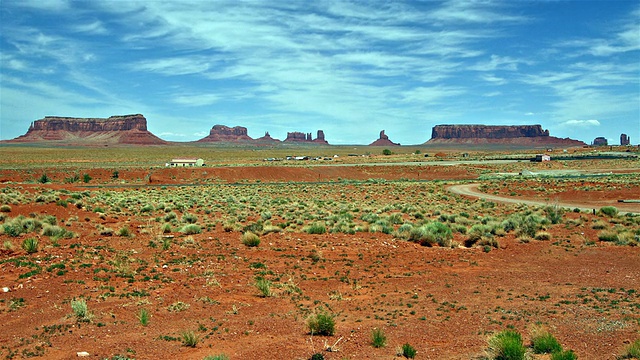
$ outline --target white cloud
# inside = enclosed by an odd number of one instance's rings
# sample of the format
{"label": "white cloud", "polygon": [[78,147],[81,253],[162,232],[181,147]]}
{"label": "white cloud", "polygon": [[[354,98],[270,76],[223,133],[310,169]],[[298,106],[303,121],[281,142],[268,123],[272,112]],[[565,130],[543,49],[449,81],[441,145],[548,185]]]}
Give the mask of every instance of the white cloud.
{"label": "white cloud", "polygon": [[571,119],[573,120],[568,120],[560,123],[558,126],[563,127],[591,127],[600,126],[600,121],[596,119],[578,120],[580,119]]}
{"label": "white cloud", "polygon": [[104,35],[108,33],[107,29],[103,26],[105,25],[101,22],[96,20],[90,23],[80,24],[76,25],[72,27],[74,31],[91,34],[98,35]]}
{"label": "white cloud", "polygon": [[174,96],[173,101],[177,104],[188,106],[204,106],[213,104],[219,101],[220,97],[214,94],[201,94],[197,95],[188,95]]}

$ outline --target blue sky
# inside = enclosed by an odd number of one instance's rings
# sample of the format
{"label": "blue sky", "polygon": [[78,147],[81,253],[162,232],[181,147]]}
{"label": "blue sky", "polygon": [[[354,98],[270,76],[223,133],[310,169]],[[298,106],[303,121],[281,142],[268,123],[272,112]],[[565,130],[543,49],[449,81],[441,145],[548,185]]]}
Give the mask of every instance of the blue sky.
{"label": "blue sky", "polygon": [[415,145],[429,140],[434,124],[484,124],[491,125],[540,124],[554,136],[575,138],[589,143],[597,136],[604,136],[617,145],[621,132],[627,133],[635,145],[640,141],[640,1],[176,1],[83,1],[1,0],[0,5],[0,139],[10,139],[25,133],[31,122],[47,115],[93,117],[141,113],[147,118],[149,130],[167,141],[192,141],[206,136],[213,125],[246,126],[251,137],[258,138],[268,130],[273,137],[285,139],[287,131],[314,132],[323,129],[330,144],[366,144],[375,140],[383,128],[392,141]]}

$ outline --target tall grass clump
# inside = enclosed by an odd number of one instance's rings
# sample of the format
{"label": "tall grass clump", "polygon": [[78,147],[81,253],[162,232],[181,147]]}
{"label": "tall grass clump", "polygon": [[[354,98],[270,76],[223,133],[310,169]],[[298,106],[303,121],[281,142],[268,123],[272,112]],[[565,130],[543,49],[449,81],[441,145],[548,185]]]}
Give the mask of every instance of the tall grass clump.
{"label": "tall grass clump", "polygon": [[554,353],[562,351],[562,346],[558,341],[552,334],[547,331],[543,329],[537,329],[532,333],[532,337],[531,339],[533,352],[537,354],[543,354]]}
{"label": "tall grass clump", "polygon": [[576,354],[571,350],[561,351],[563,350],[556,352],[551,354],[550,360],[577,360],[578,358]]}
{"label": "tall grass clump", "polygon": [[273,296],[273,294],[271,290],[271,285],[272,285],[271,281],[267,280],[263,278],[258,278],[255,283],[256,288],[259,290],[261,298],[262,297],[269,297]]}
{"label": "tall grass clump", "polygon": [[85,300],[81,298],[82,299],[75,299],[71,301],[71,306],[73,313],[75,316],[77,321],[82,322],[90,322],[93,316],[89,311],[87,304]]}
{"label": "tall grass clump", "polygon": [[37,252],[39,243],[37,239],[35,238],[28,238],[23,241],[22,246],[22,247],[28,254],[32,254]]}
{"label": "tall grass clump", "polygon": [[131,231],[129,227],[128,226],[124,226],[118,230],[118,236],[123,237],[130,237],[131,235]]}
{"label": "tall grass clump", "polygon": [[307,326],[311,335],[317,335],[330,336],[334,335],[335,331],[335,321],[333,315],[322,312],[310,316],[307,320]]}
{"label": "tall grass clump", "polygon": [[383,330],[379,328],[376,328],[372,330],[371,337],[371,345],[375,348],[381,348],[386,346],[387,340],[386,336]]}
{"label": "tall grass clump", "polygon": [[525,358],[526,349],[523,343],[521,335],[517,331],[511,330],[505,330],[491,337],[488,342],[488,351],[491,359],[500,360],[524,360]]}
{"label": "tall grass clump", "polygon": [[560,207],[558,205],[554,205],[552,206],[548,206],[544,208],[545,213],[547,218],[549,219],[552,224],[558,224],[562,222],[562,218],[564,214],[564,210]]}
{"label": "tall grass clump", "polygon": [[147,326],[150,318],[150,314],[147,310],[143,308],[138,312],[137,317],[139,321],[142,326]]}
{"label": "tall grass clump", "polygon": [[447,225],[437,221],[411,229],[409,240],[412,241],[417,242],[424,246],[432,246],[436,244],[443,246],[450,246],[452,237],[453,237],[451,229]]}
{"label": "tall grass clump", "polygon": [[625,359],[640,359],[640,338],[638,338],[626,348],[623,354],[618,358]]}
{"label": "tall grass clump", "polygon": [[600,241],[613,242],[619,241],[618,240],[618,235],[616,232],[608,230],[603,230],[598,233],[598,238]]}
{"label": "tall grass clump", "polygon": [[618,214],[618,210],[616,207],[612,206],[603,206],[605,207],[601,207],[599,210],[600,213],[610,217],[613,217],[617,215]]}
{"label": "tall grass clump", "polygon": [[406,344],[403,344],[398,353],[399,356],[402,356],[406,358],[411,359],[415,358],[415,357],[417,353],[416,349],[411,345],[408,343],[404,343]]}
{"label": "tall grass clump", "polygon": [[184,346],[186,346],[194,348],[196,347],[200,340],[197,334],[196,334],[192,331],[183,331],[181,334],[181,340]]}
{"label": "tall grass clump", "polygon": [[230,358],[225,354],[219,354],[217,355],[209,355],[204,357],[203,360],[230,360]]}
{"label": "tall grass clump", "polygon": [[197,234],[201,233],[201,228],[199,225],[195,224],[189,224],[182,227],[181,232],[187,235]]}
{"label": "tall grass clump", "polygon": [[196,215],[188,213],[187,213],[185,214],[184,214],[181,220],[184,223],[194,224],[197,222],[198,218]]}
{"label": "tall grass clump", "polygon": [[307,227],[305,231],[309,234],[322,234],[326,233],[326,228],[324,224],[316,223]]}
{"label": "tall grass clump", "polygon": [[248,247],[255,247],[259,246],[260,242],[261,242],[259,236],[254,233],[250,231],[246,231],[241,237],[241,240],[244,245]]}

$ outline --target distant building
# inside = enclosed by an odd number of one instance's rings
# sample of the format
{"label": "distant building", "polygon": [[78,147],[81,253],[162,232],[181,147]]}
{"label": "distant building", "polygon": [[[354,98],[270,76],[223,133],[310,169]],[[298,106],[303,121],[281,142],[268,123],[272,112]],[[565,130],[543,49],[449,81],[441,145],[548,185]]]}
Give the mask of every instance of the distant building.
{"label": "distant building", "polygon": [[547,162],[551,160],[551,159],[550,155],[544,154],[537,154],[535,158],[535,162]]}
{"label": "distant building", "polygon": [[624,146],[629,145],[630,145],[630,137],[623,133],[623,134],[620,135],[620,145]]}
{"label": "distant building", "polygon": [[596,137],[593,142],[593,146],[607,146],[608,144],[608,142],[606,138],[604,137]]}
{"label": "distant building", "polygon": [[175,158],[177,159],[172,159],[171,162],[167,163],[166,164],[167,167],[193,167],[198,166],[200,167],[205,165],[203,159],[199,158]]}

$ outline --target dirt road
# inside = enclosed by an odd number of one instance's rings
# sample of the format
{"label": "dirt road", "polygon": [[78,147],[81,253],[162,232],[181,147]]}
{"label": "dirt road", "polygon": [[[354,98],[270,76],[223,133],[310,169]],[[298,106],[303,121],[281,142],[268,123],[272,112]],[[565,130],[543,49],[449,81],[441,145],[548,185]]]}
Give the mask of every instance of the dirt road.
{"label": "dirt road", "polygon": [[[537,206],[543,206],[550,205],[550,203],[545,201],[532,200],[526,199],[506,197],[489,194],[481,192],[477,189],[480,184],[475,183],[473,184],[467,184],[455,185],[448,188],[448,190],[456,194],[493,201],[505,203],[519,204],[523,204]],[[564,208],[573,209],[578,208],[584,211],[591,211],[600,207],[599,205],[595,205],[591,203],[577,202],[573,202],[569,203],[565,202],[561,202],[555,203],[554,201],[553,205],[557,205]],[[620,214],[633,213],[640,213],[636,211],[620,211]]]}

